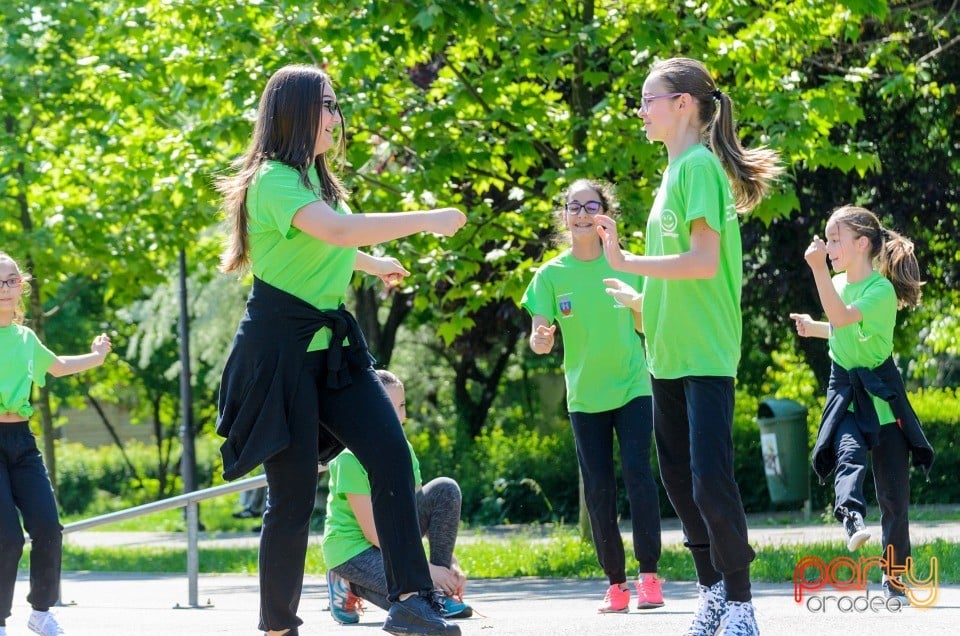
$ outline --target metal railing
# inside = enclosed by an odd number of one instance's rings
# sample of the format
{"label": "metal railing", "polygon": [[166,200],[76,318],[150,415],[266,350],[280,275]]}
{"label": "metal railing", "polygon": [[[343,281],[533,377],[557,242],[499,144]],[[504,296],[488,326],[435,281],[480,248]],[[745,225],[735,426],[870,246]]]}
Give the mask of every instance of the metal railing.
{"label": "metal railing", "polygon": [[[193,608],[198,608],[199,548],[198,544],[199,526],[198,503],[205,500],[266,486],[266,475],[260,475],[255,477],[245,479],[218,486],[183,494],[158,501],[68,524],[63,529],[64,535],[75,532],[177,508],[186,508],[187,536],[188,605]],[[320,464],[320,472],[325,471],[327,467]]]}

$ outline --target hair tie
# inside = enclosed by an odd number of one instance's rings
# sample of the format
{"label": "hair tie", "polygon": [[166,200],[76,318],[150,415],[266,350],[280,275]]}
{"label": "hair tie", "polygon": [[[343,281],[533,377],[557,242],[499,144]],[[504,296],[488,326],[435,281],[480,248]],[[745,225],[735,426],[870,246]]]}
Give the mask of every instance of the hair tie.
{"label": "hair tie", "polygon": [[886,241],[890,240],[890,235],[889,231],[885,228],[880,227],[880,234],[883,240]]}
{"label": "hair tie", "polygon": [[722,93],[719,89],[715,89],[715,90],[711,92],[711,96],[716,100],[718,101],[721,99]]}

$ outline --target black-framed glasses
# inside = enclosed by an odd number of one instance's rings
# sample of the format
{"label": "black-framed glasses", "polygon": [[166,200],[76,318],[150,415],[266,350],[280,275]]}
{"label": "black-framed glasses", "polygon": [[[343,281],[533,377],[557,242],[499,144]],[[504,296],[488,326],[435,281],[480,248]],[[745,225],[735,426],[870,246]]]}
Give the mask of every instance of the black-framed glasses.
{"label": "black-framed glasses", "polygon": [[0,289],[4,288],[8,288],[15,289],[20,287],[22,283],[22,278],[15,277],[5,280],[0,280]]}
{"label": "black-framed glasses", "polygon": [[339,102],[332,100],[327,99],[322,101],[322,105],[327,111],[331,116],[338,115],[342,115],[342,111]]}
{"label": "black-framed glasses", "polygon": [[641,103],[640,110],[646,112],[649,108],[651,102],[658,99],[671,98],[675,98],[684,94],[681,92],[675,92],[673,93],[668,93],[664,94],[643,96],[641,99]]}
{"label": "black-framed glasses", "polygon": [[583,211],[590,215],[595,215],[603,210],[603,203],[599,201],[593,200],[582,204],[576,201],[570,201],[565,203],[565,210],[572,215],[576,215]]}

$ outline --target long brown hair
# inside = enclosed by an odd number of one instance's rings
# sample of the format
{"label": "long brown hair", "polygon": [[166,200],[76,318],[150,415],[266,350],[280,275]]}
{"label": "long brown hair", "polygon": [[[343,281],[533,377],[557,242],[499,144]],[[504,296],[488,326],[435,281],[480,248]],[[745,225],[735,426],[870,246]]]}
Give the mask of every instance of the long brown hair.
{"label": "long brown hair", "polygon": [[23,272],[13,258],[4,252],[0,251],[0,262],[6,262],[12,265],[21,279],[21,293],[17,304],[14,308],[12,323],[19,325],[23,325],[25,321],[26,309],[24,298],[30,296],[30,289],[29,282],[31,279],[29,273]]}
{"label": "long brown hair", "polygon": [[879,272],[893,283],[898,303],[898,308],[908,307],[915,308],[920,304],[922,296],[922,287],[925,283],[921,280],[919,265],[915,255],[913,242],[895,231],[883,228],[875,214],[862,207],[847,205],[837,209],[831,214],[830,222],[846,225],[857,237],[866,237],[871,244],[870,257],[876,260]]}
{"label": "long brown hair", "polygon": [[[233,164],[234,174],[217,179],[217,189],[223,196],[223,205],[230,227],[230,232],[221,260],[221,272],[243,272],[249,265],[248,214],[246,202],[247,189],[264,161],[277,161],[298,170],[303,186],[313,190],[309,177],[311,166],[315,170],[322,191],[317,194],[333,207],[348,196],[343,184],[330,168],[326,154],[314,156],[315,146],[321,122],[325,86],[332,84],[330,76],[319,68],[303,65],[290,65],[280,69],[270,78],[260,99],[255,126],[250,145],[246,153]],[[344,150],[345,128],[341,119],[341,130],[336,148],[332,150],[333,159],[342,158]]]}
{"label": "long brown hair", "polygon": [[733,115],[733,102],[727,94],[718,90],[707,68],[699,61],[688,58],[672,58],[654,63],[649,75],[662,78],[672,92],[687,93],[698,103],[699,121],[703,135],[709,139],[709,147],[720,160],[730,180],[738,213],[745,214],[758,205],[768,192],[771,184],[783,171],[778,152],[764,146],[748,149],[741,147]]}

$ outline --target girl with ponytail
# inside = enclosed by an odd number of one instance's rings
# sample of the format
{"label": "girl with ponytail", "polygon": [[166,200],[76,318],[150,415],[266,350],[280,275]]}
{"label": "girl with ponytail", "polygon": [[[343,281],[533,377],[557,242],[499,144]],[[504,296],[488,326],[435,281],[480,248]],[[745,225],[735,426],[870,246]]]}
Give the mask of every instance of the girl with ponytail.
{"label": "girl with ponytail", "polygon": [[[813,454],[813,465],[822,482],[834,470],[835,517],[844,524],[850,551],[858,549],[872,536],[864,522],[866,507],[863,491],[867,454],[870,450],[878,504],[880,509],[883,579],[882,586],[887,599],[895,597],[903,604],[909,603],[909,592],[896,575],[911,556],[908,519],[910,453],[914,463],[928,472],[935,455],[907,398],[904,384],[892,356],[897,309],[919,305],[923,285],[912,242],[894,231],[883,228],[875,215],[862,207],[844,206],[833,212],[826,226],[826,242],[815,236],[804,256],[813,274],[827,321],[815,321],[807,314],[790,314],[801,337],[827,338],[832,365],[826,404]],[[831,279],[827,259],[838,274]]]}

